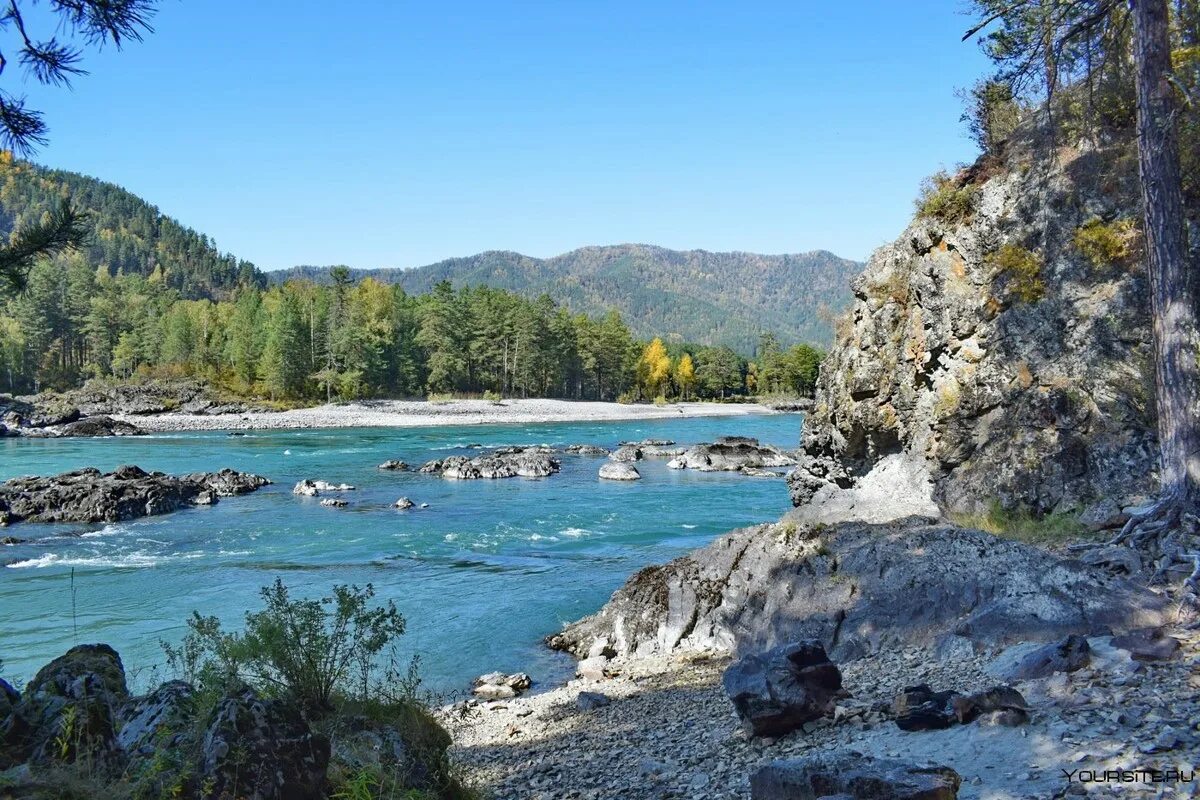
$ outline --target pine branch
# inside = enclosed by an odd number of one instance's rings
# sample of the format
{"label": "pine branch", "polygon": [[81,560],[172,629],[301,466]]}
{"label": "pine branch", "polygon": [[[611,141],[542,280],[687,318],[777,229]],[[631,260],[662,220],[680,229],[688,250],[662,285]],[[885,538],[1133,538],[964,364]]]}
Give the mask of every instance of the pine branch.
{"label": "pine branch", "polygon": [[79,248],[87,244],[91,230],[88,214],[75,209],[68,201],[64,200],[46,222],[27,226],[17,231],[9,245],[0,248],[0,278],[12,292],[22,291],[29,270],[38,259],[49,257],[67,249]]}

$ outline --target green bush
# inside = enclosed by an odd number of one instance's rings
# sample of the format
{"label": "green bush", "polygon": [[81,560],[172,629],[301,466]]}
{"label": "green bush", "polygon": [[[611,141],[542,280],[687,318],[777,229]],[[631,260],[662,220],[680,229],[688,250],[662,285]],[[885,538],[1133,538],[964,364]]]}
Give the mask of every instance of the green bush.
{"label": "green bush", "polygon": [[405,631],[405,621],[392,602],[374,608],[368,605],[374,596],[373,586],[335,585],[332,595],[319,599],[293,599],[287,587],[278,578],[273,585],[260,590],[265,609],[246,613],[244,633],[226,633],[216,617],[205,617],[195,612],[188,623],[189,631],[178,648],[163,644],[169,666],[203,688],[221,687],[235,680],[244,680],[265,692],[285,692],[316,716],[331,710],[334,693],[368,695],[379,654]]}
{"label": "green bush", "polygon": [[1038,516],[1027,509],[1005,510],[998,501],[993,500],[987,512],[982,514],[951,514],[952,521],[961,527],[978,529],[1000,537],[1037,545],[1059,545],[1068,543],[1089,535],[1087,528],[1078,521],[1077,515],[1070,513],[1057,513]]}
{"label": "green bush", "polygon": [[486,390],[483,394],[483,399],[495,405],[501,405],[504,397],[501,393],[490,390]]}
{"label": "green bush", "polygon": [[986,258],[986,262],[995,269],[997,275],[1006,275],[1009,280],[1009,289],[1016,298],[1024,302],[1036,302],[1045,296],[1045,285],[1041,275],[1045,260],[1040,254],[1018,245],[1010,243],[1004,245]]}
{"label": "green bush", "polygon": [[455,399],[451,393],[430,393],[427,398],[427,400],[430,404],[437,405],[442,405],[450,403]]}
{"label": "green bush", "polygon": [[964,184],[960,185],[959,181],[944,171],[940,171],[925,180],[922,184],[916,207],[918,216],[932,218],[951,223],[966,221],[973,212],[979,189],[975,184]]}
{"label": "green bush", "polygon": [[1074,246],[1097,268],[1128,262],[1134,252],[1134,244],[1137,234],[1136,223],[1131,219],[1120,219],[1107,223],[1098,218],[1092,218],[1077,229],[1073,238]]}

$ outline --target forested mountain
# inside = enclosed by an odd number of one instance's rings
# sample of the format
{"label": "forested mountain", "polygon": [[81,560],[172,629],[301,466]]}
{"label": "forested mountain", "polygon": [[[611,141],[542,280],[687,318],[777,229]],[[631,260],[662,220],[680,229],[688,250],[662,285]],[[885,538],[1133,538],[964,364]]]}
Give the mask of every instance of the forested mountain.
{"label": "forested mountain", "polygon": [[[573,311],[597,315],[615,307],[639,337],[661,335],[671,340],[730,345],[740,350],[751,351],[763,330],[772,330],[785,340],[824,344],[831,340],[832,319],[850,302],[850,279],[861,271],[862,264],[821,251],[790,255],[761,255],[739,252],[675,251],[649,245],[627,244],[583,248],[553,258],[539,259],[505,251],[492,251],[412,269],[354,270],[352,275],[398,284],[411,293],[424,293],[444,279],[458,286],[483,285],[507,289],[531,298],[544,293]],[[325,267],[299,267],[286,271],[267,273],[274,282],[297,276],[323,281],[329,274]]]}
{"label": "forested mountain", "polygon": [[252,264],[219,252],[211,239],[162,214],[155,206],[114,184],[75,173],[50,169],[12,158],[8,152],[0,153],[0,237],[7,240],[11,232],[52,212],[67,197],[75,207],[88,213],[93,235],[83,258],[91,267],[102,267],[111,275],[153,275],[157,269],[164,284],[188,299],[227,297],[235,287],[244,283],[263,285],[263,275]]}

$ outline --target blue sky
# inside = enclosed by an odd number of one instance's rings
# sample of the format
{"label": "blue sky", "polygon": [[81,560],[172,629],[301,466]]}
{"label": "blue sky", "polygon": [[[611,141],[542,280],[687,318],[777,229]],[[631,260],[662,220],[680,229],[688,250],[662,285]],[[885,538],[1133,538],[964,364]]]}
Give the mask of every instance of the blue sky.
{"label": "blue sky", "polygon": [[166,0],[145,43],[88,55],[89,75],[77,80],[72,91],[26,86],[31,101],[46,113],[52,139],[35,160],[115,181],[216,240],[219,246],[270,270],[300,263],[407,267],[494,248],[546,257],[585,245],[641,241],[670,247],[781,253],[823,248],[859,260],[902,230],[921,177],[974,156],[954,94],[988,69],[976,46],[958,42],[969,22],[957,0],[765,3],[573,2],[416,3],[380,0],[333,3],[298,0]]}

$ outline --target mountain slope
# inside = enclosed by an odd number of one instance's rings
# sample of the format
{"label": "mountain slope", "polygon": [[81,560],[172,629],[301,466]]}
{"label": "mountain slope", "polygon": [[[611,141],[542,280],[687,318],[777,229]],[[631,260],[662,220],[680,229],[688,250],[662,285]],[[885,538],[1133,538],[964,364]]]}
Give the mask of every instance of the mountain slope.
{"label": "mountain slope", "polygon": [[157,267],[163,271],[167,285],[179,290],[185,298],[219,297],[243,282],[263,283],[262,274],[250,263],[219,252],[211,239],[162,214],[156,207],[119,186],[91,177],[14,160],[5,153],[0,158],[0,236],[7,238],[11,231],[38,219],[65,198],[90,214],[94,235],[85,255],[89,264],[107,267],[110,274],[151,274]]}
{"label": "mountain slope", "polygon": [[[613,246],[587,247],[545,260],[505,251],[491,251],[413,269],[352,270],[354,277],[372,276],[381,281],[401,284],[408,292],[424,292],[443,279],[458,285],[484,284],[533,296],[545,293],[577,312],[601,314],[613,307],[619,310],[638,336],[662,335],[705,344],[726,344],[749,350],[762,330],[773,330],[785,340],[827,344],[832,338],[831,321],[850,301],[849,281],[863,266],[824,251],[790,255],[761,255],[739,252],[675,251],[649,245],[625,244]],[[278,282],[293,277],[327,280],[327,268],[301,267],[268,275]]]}

